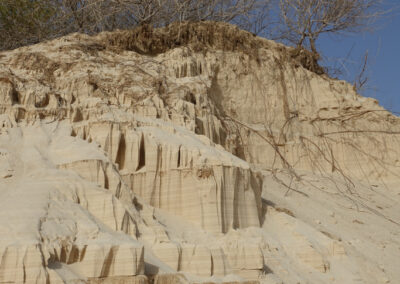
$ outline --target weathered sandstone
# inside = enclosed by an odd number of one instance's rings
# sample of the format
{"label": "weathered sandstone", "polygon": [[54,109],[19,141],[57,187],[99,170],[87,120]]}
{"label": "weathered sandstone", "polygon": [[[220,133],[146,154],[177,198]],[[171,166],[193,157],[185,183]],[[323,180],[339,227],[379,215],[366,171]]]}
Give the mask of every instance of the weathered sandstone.
{"label": "weathered sandstone", "polygon": [[291,48],[253,36],[229,25],[205,22],[189,25],[190,31],[181,43],[167,40],[159,45],[169,29],[159,29],[139,48],[140,42],[131,31],[119,31],[91,36],[74,34],[55,40],[0,53],[0,283],[367,283],[397,283],[400,277],[396,264],[399,251],[399,140],[400,120],[377,104],[375,100],[358,95],[348,83],[313,73],[291,56]]}

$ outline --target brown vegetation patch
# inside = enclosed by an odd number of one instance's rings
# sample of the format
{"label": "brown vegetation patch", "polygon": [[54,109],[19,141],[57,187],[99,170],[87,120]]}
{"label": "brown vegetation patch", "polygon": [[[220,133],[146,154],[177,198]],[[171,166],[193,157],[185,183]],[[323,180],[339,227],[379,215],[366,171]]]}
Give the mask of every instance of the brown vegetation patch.
{"label": "brown vegetation patch", "polygon": [[280,56],[279,60],[281,64],[285,62],[291,62],[294,67],[302,67],[310,71],[319,75],[326,74],[326,70],[321,66],[319,65],[318,60],[320,59],[320,55],[312,52],[302,47],[298,47],[294,48],[290,47],[281,46],[278,48]]}
{"label": "brown vegetation patch", "polygon": [[301,66],[310,71],[315,73],[319,75],[325,74],[326,73],[323,67],[321,67],[318,63],[319,58],[320,60],[320,55],[316,53],[311,52],[301,47],[296,47],[298,48],[290,49],[288,53],[289,53],[290,58],[294,60],[296,64]]}
{"label": "brown vegetation patch", "polygon": [[[208,22],[191,22],[175,23],[163,28],[153,28],[149,25],[145,25],[129,30],[123,30],[112,32],[107,32],[100,35],[100,39],[107,48],[118,52],[126,50],[136,52],[144,55],[155,56],[175,48],[183,46],[188,47],[195,52],[205,52],[211,48],[228,52],[242,52],[251,58],[259,61],[259,48],[272,48],[271,44],[266,40],[256,36],[249,32],[242,30],[235,26],[227,23],[207,21]],[[294,62],[294,65],[301,66],[309,70],[318,74],[325,74],[324,70],[318,63],[319,56],[302,48],[293,48],[282,46],[278,50],[284,54],[285,60]]]}
{"label": "brown vegetation patch", "polygon": [[62,46],[59,49],[60,52],[62,52],[74,50],[79,51],[85,54],[88,54],[92,56],[97,56],[99,51],[102,51],[106,48],[102,45],[97,43],[89,43],[87,44],[74,44]]}
{"label": "brown vegetation patch", "polygon": [[105,45],[109,48],[115,48],[121,50],[128,50],[147,55],[156,55],[181,46],[188,46],[196,52],[204,51],[209,48],[213,48],[226,51],[241,51],[254,57],[257,56],[258,49],[266,45],[266,41],[261,40],[252,34],[242,30],[232,25],[224,23],[209,22],[193,23],[188,21],[183,23],[174,23],[164,28],[155,29],[150,26],[146,25],[130,30],[119,31],[110,33],[105,33],[103,37]]}

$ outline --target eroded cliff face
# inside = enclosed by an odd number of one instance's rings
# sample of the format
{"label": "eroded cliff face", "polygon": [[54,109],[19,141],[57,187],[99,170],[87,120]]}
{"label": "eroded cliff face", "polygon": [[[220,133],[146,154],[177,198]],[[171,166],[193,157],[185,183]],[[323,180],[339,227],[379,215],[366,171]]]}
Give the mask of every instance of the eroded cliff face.
{"label": "eroded cliff face", "polygon": [[[93,37],[75,34],[49,42],[0,53],[0,222],[0,283],[146,283],[150,280],[160,283],[259,281],[267,283],[357,283],[384,283],[400,279],[391,262],[398,250],[398,241],[393,240],[399,232],[395,205],[387,200],[399,198],[396,190],[386,191],[375,184],[383,181],[392,185],[398,181],[399,163],[397,134],[400,129],[399,119],[380,107],[375,100],[358,96],[349,84],[310,72],[292,54],[289,48],[251,35],[226,24],[203,23],[184,25],[178,39],[174,25],[166,29],[104,33]],[[364,237],[377,225],[386,233],[375,238],[380,245],[397,247],[389,253],[383,249],[363,251],[360,241],[373,246],[375,241]],[[374,216],[368,228],[342,233],[357,220],[361,224],[360,206]],[[382,255],[384,265],[376,262],[375,255]],[[328,178],[331,183],[314,184]],[[365,179],[364,185],[358,182],[359,177]],[[314,205],[318,212],[311,212]]]}

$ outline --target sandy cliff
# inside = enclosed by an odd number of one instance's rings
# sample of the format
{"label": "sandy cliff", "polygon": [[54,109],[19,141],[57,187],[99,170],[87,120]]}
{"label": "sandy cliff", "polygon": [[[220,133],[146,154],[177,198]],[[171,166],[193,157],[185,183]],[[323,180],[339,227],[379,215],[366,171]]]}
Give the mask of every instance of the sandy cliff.
{"label": "sandy cliff", "polygon": [[156,30],[145,28],[104,33],[92,37],[78,34],[0,54],[0,283],[180,283],[231,282],[268,283],[397,283],[400,279],[398,264],[400,253],[400,168],[400,120],[377,104],[375,100],[358,95],[350,84],[310,72],[306,56],[300,52],[239,30],[229,25],[205,22],[200,24],[184,24]]}

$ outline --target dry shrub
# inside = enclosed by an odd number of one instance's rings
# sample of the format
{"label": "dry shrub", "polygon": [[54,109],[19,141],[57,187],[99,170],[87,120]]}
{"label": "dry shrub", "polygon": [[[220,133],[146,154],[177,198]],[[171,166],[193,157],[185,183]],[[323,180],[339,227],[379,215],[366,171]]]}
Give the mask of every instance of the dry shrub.
{"label": "dry shrub", "polygon": [[59,47],[59,51],[62,52],[68,52],[72,50],[80,51],[81,52],[85,54],[87,54],[91,56],[97,56],[99,51],[102,51],[106,48],[102,45],[97,43],[88,43],[82,44],[84,43],[80,44],[74,44],[62,46]]}
{"label": "dry shrub", "polygon": [[318,62],[320,58],[320,56],[318,53],[312,52],[300,46],[294,48],[281,45],[277,48],[279,52],[279,62],[276,62],[281,66],[288,62],[293,66],[297,68],[301,66],[302,67],[310,71],[319,75],[327,74],[326,70],[321,66],[320,66]]}
{"label": "dry shrub", "polygon": [[[272,46],[267,40],[260,38],[249,32],[242,30],[235,26],[227,23],[208,21],[202,22],[193,22],[173,23],[167,27],[159,28],[154,28],[148,25],[144,25],[130,30],[122,30],[100,34],[100,39],[107,48],[117,51],[127,50],[136,52],[140,54],[154,56],[175,48],[183,46],[188,47],[195,52],[204,52],[211,48],[228,52],[242,52],[251,58],[258,61],[259,56],[258,52],[260,48],[272,48]],[[286,54],[285,59],[291,61],[295,65],[299,65],[317,74],[325,74],[324,70],[318,63],[319,56],[303,48],[295,48],[279,46],[277,47]]]}
{"label": "dry shrub", "polygon": [[203,51],[208,48],[213,48],[226,51],[241,51],[247,53],[256,53],[257,49],[266,44],[264,42],[249,32],[243,31],[232,25],[224,23],[208,22],[192,23],[194,22],[186,22],[184,23],[174,23],[164,28],[159,28],[155,29],[148,25],[141,26],[131,30],[118,31],[106,34],[104,39],[106,46],[123,50],[128,50],[147,55],[156,55],[181,46],[186,46],[191,48],[196,52]]}
{"label": "dry shrub", "polygon": [[310,71],[315,73],[319,75],[325,74],[326,73],[323,67],[322,67],[317,63],[320,58],[319,54],[314,52],[309,51],[306,49],[302,47],[297,47],[292,49],[288,50],[290,58],[293,59],[297,66],[299,65]]}

